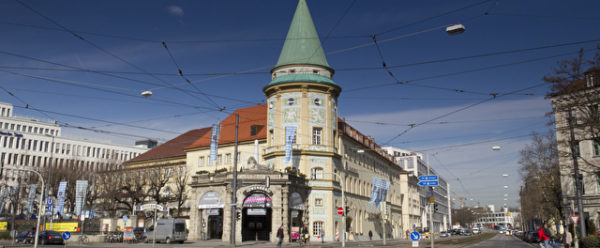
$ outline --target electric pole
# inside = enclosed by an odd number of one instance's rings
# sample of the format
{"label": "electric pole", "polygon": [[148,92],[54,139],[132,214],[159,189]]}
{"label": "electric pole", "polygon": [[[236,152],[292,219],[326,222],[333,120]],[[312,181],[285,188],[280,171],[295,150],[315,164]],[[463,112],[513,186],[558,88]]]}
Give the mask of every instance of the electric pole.
{"label": "electric pole", "polygon": [[237,162],[238,158],[237,154],[238,148],[238,129],[239,113],[236,113],[235,124],[235,131],[234,156],[233,173],[232,192],[231,215],[231,225],[230,242],[234,248],[236,244],[235,236],[236,232],[236,226],[237,196],[236,198],[237,190]]}
{"label": "electric pole", "polygon": [[569,108],[568,113],[569,119],[568,117],[568,122],[570,133],[570,147],[573,163],[575,178],[576,193],[575,200],[577,204],[578,212],[580,219],[580,226],[581,234],[582,238],[587,236],[586,235],[585,218],[583,209],[582,198],[582,193],[581,182],[578,163],[578,156],[576,150],[576,146],[577,142],[575,138],[573,123],[575,120],[572,115],[572,110],[573,109]]}

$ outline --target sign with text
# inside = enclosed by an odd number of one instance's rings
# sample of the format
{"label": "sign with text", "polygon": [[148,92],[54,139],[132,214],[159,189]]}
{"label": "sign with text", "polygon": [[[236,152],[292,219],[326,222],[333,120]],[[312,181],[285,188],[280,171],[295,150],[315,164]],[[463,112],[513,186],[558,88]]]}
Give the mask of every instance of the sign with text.
{"label": "sign with text", "polygon": [[436,181],[438,180],[438,176],[436,175],[423,175],[425,176],[420,176],[419,175],[418,180],[423,181]]}

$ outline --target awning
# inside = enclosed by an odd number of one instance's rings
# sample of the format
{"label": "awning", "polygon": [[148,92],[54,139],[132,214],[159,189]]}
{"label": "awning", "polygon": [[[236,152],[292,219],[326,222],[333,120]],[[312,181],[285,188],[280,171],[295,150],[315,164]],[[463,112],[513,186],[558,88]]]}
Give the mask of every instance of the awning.
{"label": "awning", "polygon": [[268,196],[264,194],[260,193],[254,193],[246,198],[243,203],[243,207],[258,208],[272,207],[271,206],[271,198]]}
{"label": "awning", "polygon": [[201,198],[199,202],[199,209],[224,208],[223,207],[223,202],[220,198],[220,194],[216,192],[212,191],[209,191],[204,194]]}

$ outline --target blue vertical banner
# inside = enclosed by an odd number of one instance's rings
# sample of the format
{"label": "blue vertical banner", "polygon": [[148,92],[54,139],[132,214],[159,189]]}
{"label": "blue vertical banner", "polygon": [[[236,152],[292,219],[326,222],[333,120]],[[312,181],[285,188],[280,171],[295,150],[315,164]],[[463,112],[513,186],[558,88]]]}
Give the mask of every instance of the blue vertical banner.
{"label": "blue vertical banner", "polygon": [[286,126],[285,131],[286,129],[286,134],[285,139],[286,137],[285,152],[285,164],[287,164],[291,161],[292,153],[292,146],[295,142],[296,132],[296,126]]}
{"label": "blue vertical banner", "polygon": [[76,183],[76,191],[75,206],[75,210],[74,215],[80,215],[84,204],[87,191],[88,181],[86,180],[77,180]]}
{"label": "blue vertical banner", "polygon": [[27,203],[26,205],[27,213],[30,214],[34,211],[32,209],[33,207],[33,203],[35,199],[36,194],[37,184],[31,184],[29,189]]}
{"label": "blue vertical banner", "polygon": [[2,191],[0,197],[0,214],[1,214],[4,208],[5,202],[5,200],[7,196],[8,192],[8,188],[7,187],[3,187],[5,188],[2,188]]}
{"label": "blue vertical banner", "polygon": [[58,213],[62,216],[63,215],[64,201],[66,192],[67,182],[60,182],[59,185],[57,195],[57,199],[58,203],[54,211],[54,213]]}
{"label": "blue vertical banner", "polygon": [[378,196],[378,192],[379,186],[378,188],[379,180],[381,179],[377,178],[373,178],[373,182],[371,198],[369,204],[374,205],[377,200]]}
{"label": "blue vertical banner", "polygon": [[210,150],[209,165],[211,165],[216,161],[218,145],[219,141],[220,132],[221,126],[218,124],[214,124],[212,127],[211,133],[210,146]]}

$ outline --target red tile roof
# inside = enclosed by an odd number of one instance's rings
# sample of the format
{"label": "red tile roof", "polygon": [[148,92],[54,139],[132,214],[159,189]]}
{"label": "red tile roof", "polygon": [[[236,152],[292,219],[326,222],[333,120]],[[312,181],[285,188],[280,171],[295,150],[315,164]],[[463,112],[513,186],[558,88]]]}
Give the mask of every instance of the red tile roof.
{"label": "red tile roof", "polygon": [[186,154],[184,148],[189,145],[196,141],[201,137],[210,135],[211,128],[203,128],[191,130],[172,139],[167,142],[156,147],[126,162],[136,162],[157,159],[168,158],[172,157],[183,156]]}
{"label": "red tile roof", "polygon": [[[267,104],[255,106],[237,110],[226,118],[220,123],[221,127],[221,131],[219,139],[219,144],[233,143],[235,139],[235,114],[239,112],[238,133],[238,142],[248,141],[258,139],[266,139],[267,131]],[[192,144],[184,148],[186,149],[190,149],[208,146],[210,145],[210,132],[197,140]],[[256,135],[251,135],[251,132],[253,125],[256,131]]]}

